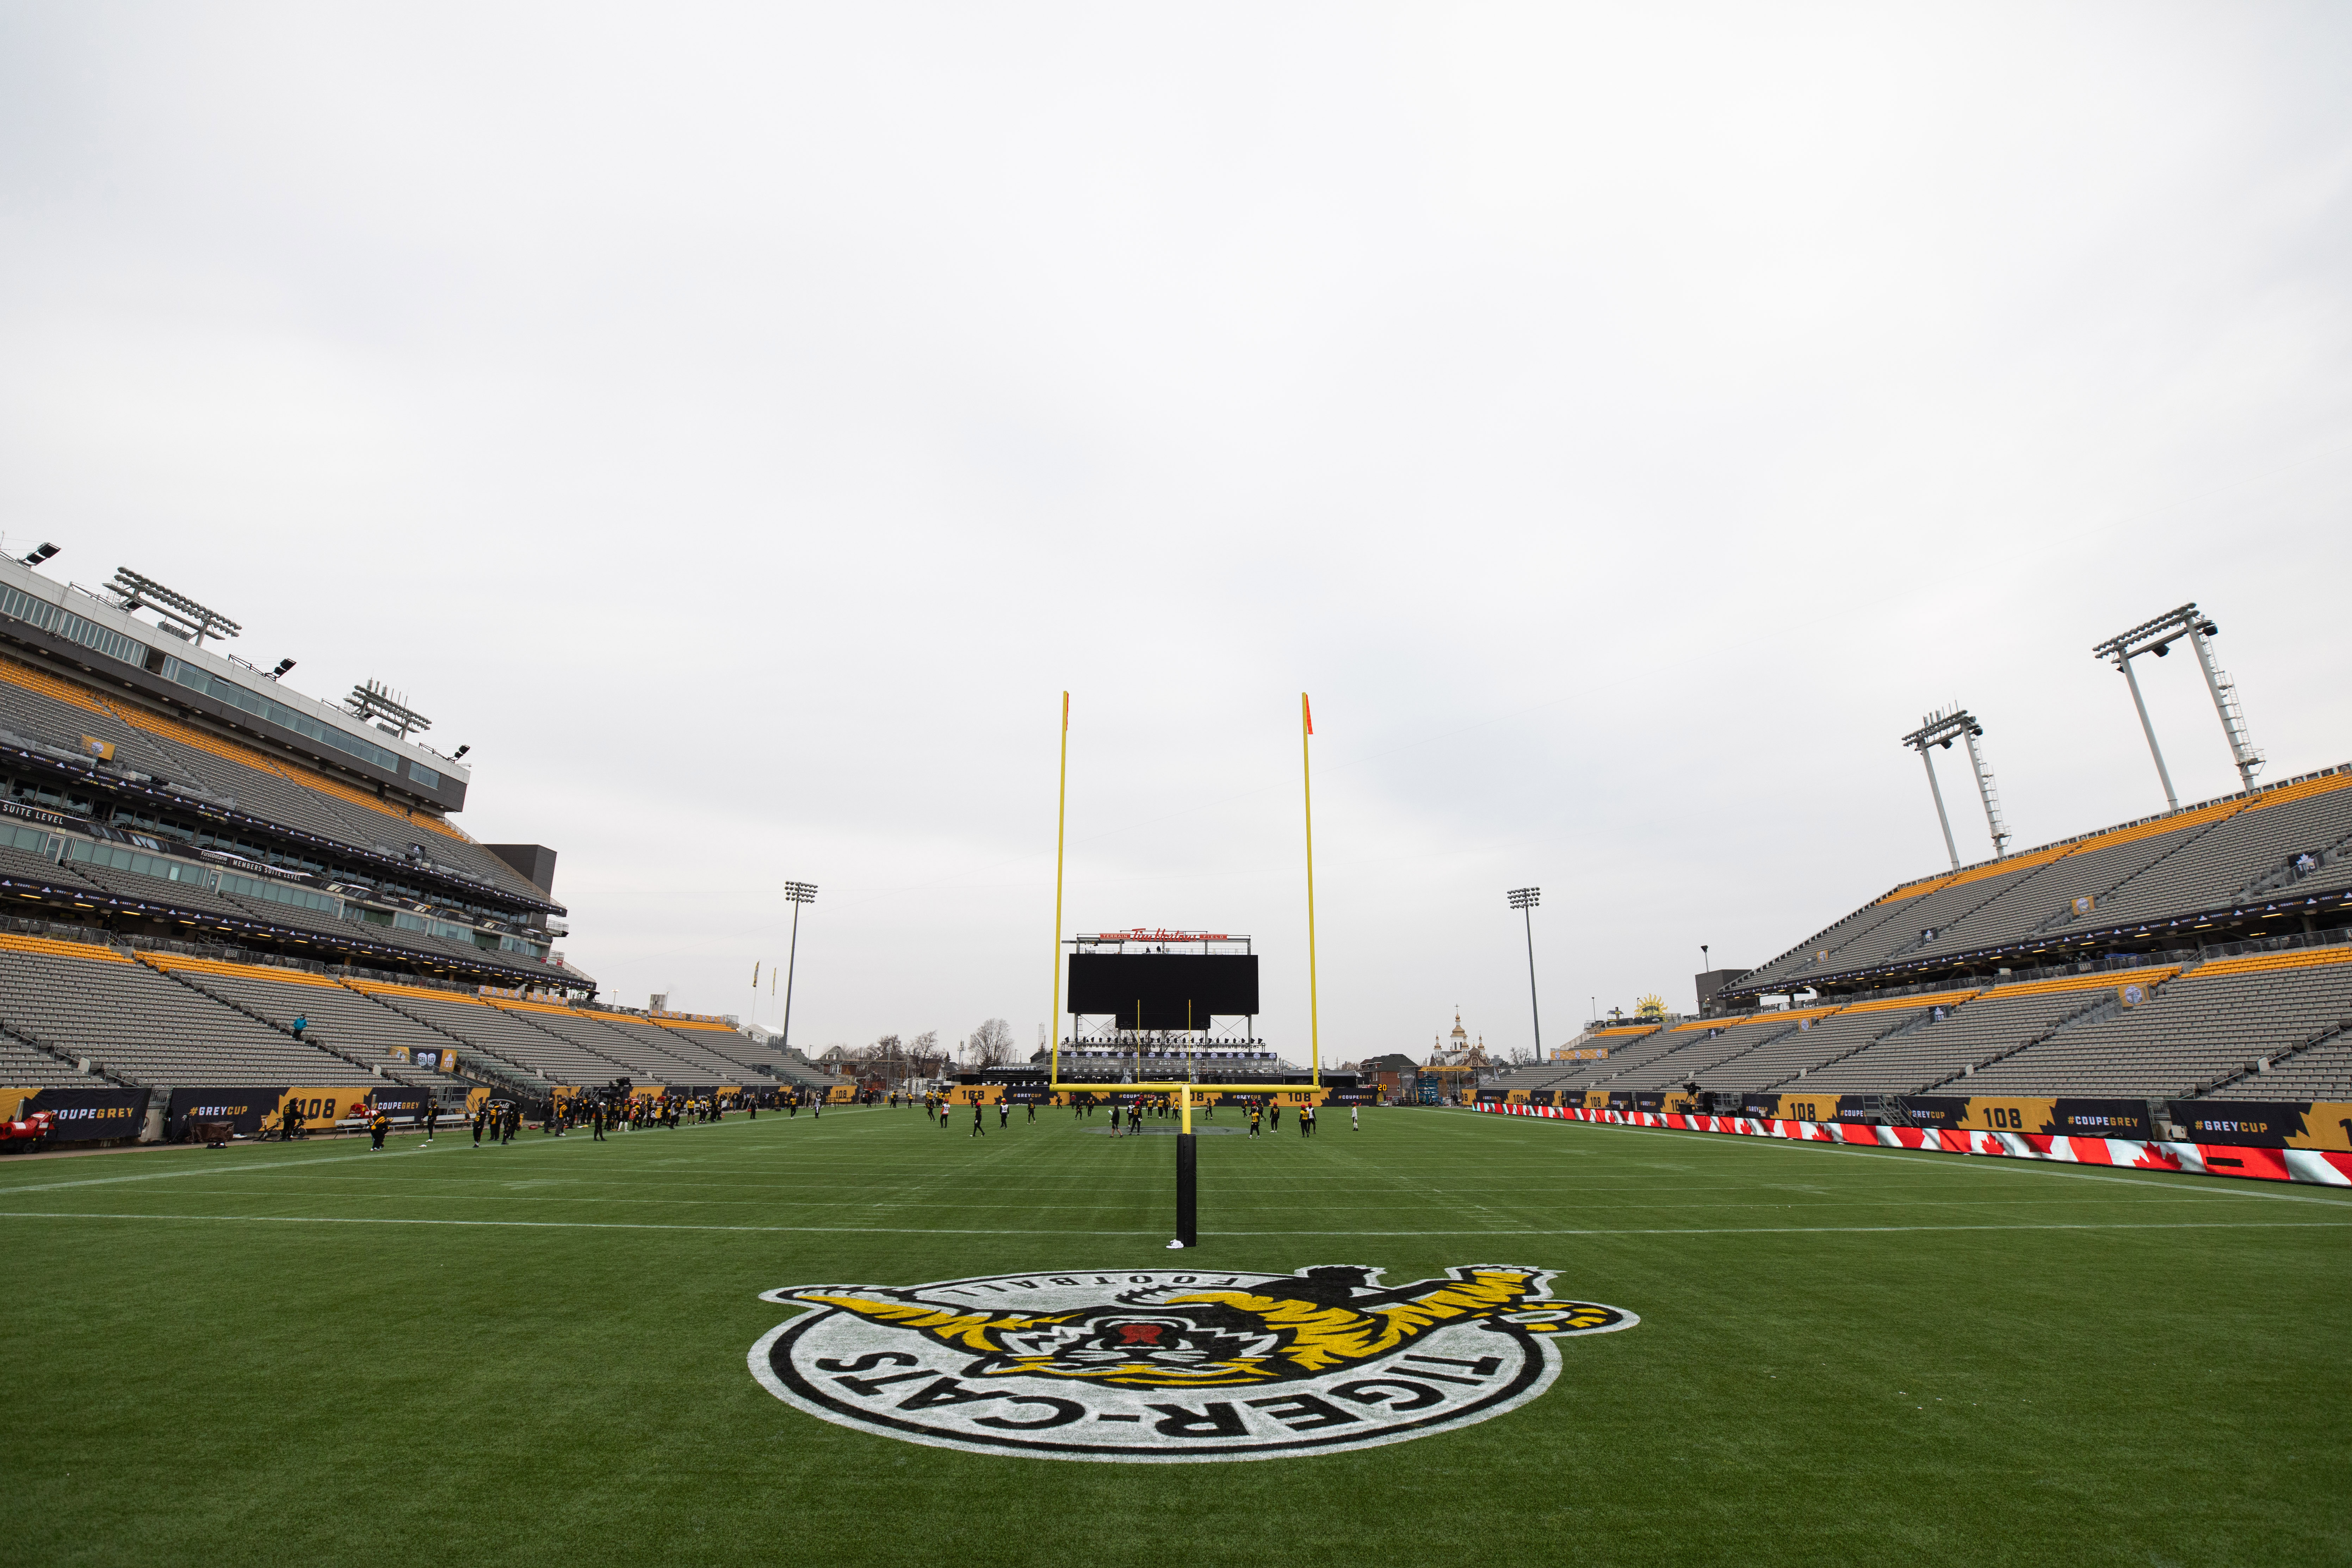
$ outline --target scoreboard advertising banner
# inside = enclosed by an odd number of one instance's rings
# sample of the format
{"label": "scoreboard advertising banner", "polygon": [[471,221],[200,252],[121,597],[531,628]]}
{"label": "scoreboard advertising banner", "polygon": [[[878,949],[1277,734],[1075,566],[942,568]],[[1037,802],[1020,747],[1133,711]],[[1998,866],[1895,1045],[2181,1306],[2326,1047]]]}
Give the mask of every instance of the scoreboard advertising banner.
{"label": "scoreboard advertising banner", "polygon": [[[1629,1126],[2193,1173],[2352,1187],[2352,1103],[2173,1102],[2170,1111],[2188,1137],[2160,1142],[2147,1135],[2147,1108],[2145,1101],[2024,1097],[1913,1097],[1900,1101],[1911,1125],[1890,1125],[1861,1121],[1858,1104],[1841,1104],[1835,1096],[1748,1096],[1748,1104],[1770,1111],[1737,1117],[1486,1101],[1475,1107],[1479,1111]],[[1801,1106],[1823,1119],[1793,1119],[1787,1113]],[[2137,1138],[2122,1131],[2133,1126],[2144,1130]]]}

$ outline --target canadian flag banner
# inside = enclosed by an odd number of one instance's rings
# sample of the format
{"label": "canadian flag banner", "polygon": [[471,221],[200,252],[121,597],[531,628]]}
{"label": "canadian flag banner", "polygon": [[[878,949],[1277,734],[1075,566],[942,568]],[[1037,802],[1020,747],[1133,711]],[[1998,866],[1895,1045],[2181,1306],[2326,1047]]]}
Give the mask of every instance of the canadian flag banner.
{"label": "canadian flag banner", "polygon": [[2352,1187],[2352,1154],[2336,1151],[1948,1130],[1850,1123],[1798,1121],[1481,1101],[1473,1108],[1481,1112],[1713,1133],[1865,1145],[1987,1157],[2001,1157]]}

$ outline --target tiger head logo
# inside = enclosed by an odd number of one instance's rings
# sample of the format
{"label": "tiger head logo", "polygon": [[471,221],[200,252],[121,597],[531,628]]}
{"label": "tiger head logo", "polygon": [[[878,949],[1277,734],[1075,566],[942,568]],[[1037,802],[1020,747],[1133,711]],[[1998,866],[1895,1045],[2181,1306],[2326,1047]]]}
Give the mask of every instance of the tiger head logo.
{"label": "tiger head logo", "polygon": [[815,1310],[774,1331],[753,1352],[753,1373],[782,1398],[824,1418],[946,1446],[995,1451],[1014,1447],[1062,1458],[1170,1459],[1243,1458],[1402,1440],[1442,1424],[1486,1418],[1541,1392],[1558,1370],[1559,1340],[1631,1327],[1639,1320],[1621,1308],[1552,1298],[1550,1269],[1477,1264],[1390,1289],[1371,1266],[1322,1264],[1291,1272],[1080,1271],[992,1277],[907,1287],[802,1286],[768,1292],[762,1299]]}

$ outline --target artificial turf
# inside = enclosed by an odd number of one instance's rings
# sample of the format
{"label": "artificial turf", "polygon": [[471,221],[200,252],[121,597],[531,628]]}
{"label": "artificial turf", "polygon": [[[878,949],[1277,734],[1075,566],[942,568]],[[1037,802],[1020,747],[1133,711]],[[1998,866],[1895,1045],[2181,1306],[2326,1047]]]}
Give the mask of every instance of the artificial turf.
{"label": "artificial turf", "polygon": [[2352,1196],[2321,1189],[1412,1110],[1325,1112],[1320,1136],[1202,1139],[1202,1267],[1378,1266],[1394,1284],[1481,1262],[1556,1268],[1555,1293],[1632,1309],[1637,1328],[1565,1342],[1559,1383],[1516,1412],[1388,1447],[1249,1463],[1130,1466],[954,1452],[824,1424],[772,1397],[746,1369],[751,1343],[792,1313],[756,1293],[802,1283],[902,1285],[1018,1270],[1167,1267],[1172,1140],[1110,1137],[1059,1110],[975,1140],[910,1111],[874,1108],[591,1139],[526,1133],[509,1149],[399,1137],[380,1155],[352,1140],[0,1163],[0,1227],[9,1264],[5,1455],[12,1560],[29,1563],[330,1562],[1354,1564],[1891,1561],[2196,1564],[2352,1562]]}

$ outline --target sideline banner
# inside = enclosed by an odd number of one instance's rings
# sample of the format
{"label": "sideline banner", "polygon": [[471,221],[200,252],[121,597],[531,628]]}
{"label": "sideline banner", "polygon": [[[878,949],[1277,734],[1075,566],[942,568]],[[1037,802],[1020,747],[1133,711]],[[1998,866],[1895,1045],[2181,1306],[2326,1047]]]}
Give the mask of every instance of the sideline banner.
{"label": "sideline banner", "polygon": [[1842,1097],[1832,1094],[1810,1094],[1800,1091],[1784,1093],[1752,1092],[1742,1095],[1740,1116],[1744,1118],[1765,1121],[1799,1121],[1829,1122],[1837,1121]]}
{"label": "sideline banner", "polygon": [[258,1135],[266,1119],[275,1119],[280,1101],[289,1092],[283,1086],[263,1087],[210,1087],[173,1089],[167,1103],[165,1139],[175,1142],[186,1140],[191,1117],[200,1121],[229,1121],[236,1136],[250,1138]]}
{"label": "sideline banner", "polygon": [[2153,1136],[2145,1100],[2058,1097],[1902,1097],[1897,1102],[1914,1126],[1972,1132],[2021,1132],[2054,1136],[2147,1139]]}
{"label": "sideline banner", "polygon": [[382,1086],[369,1091],[368,1103],[375,1110],[383,1111],[397,1121],[421,1117],[433,1096],[428,1089],[398,1086]]}
{"label": "sideline banner", "polygon": [[368,1113],[370,1089],[365,1088],[299,1086],[286,1089],[278,1104],[271,1108],[271,1123],[282,1117],[288,1105],[295,1106],[308,1131],[320,1131],[331,1129],[343,1120],[355,1117],[364,1119]]}
{"label": "sideline banner", "polygon": [[2352,1152],[2352,1102],[2293,1102],[2220,1100],[2169,1101],[2170,1115],[2194,1140],[2210,1143],[2253,1147],[2289,1148]]}
{"label": "sideline banner", "polygon": [[[53,1087],[25,1090],[0,1090],[0,1116],[20,1120],[46,1110],[57,1118],[46,1138],[48,1142],[95,1141],[138,1137],[151,1091],[144,1089]],[[14,1109],[7,1108],[12,1097],[17,1101]]]}
{"label": "sideline banner", "polygon": [[2220,1175],[2352,1187],[2352,1152],[2299,1147],[2268,1148],[2251,1145],[1978,1131],[1675,1114],[1658,1114],[1503,1104],[1474,1107],[1482,1113],[1521,1115],[1639,1127],[1874,1146],[1981,1156],[2021,1158],[2195,1174]]}

